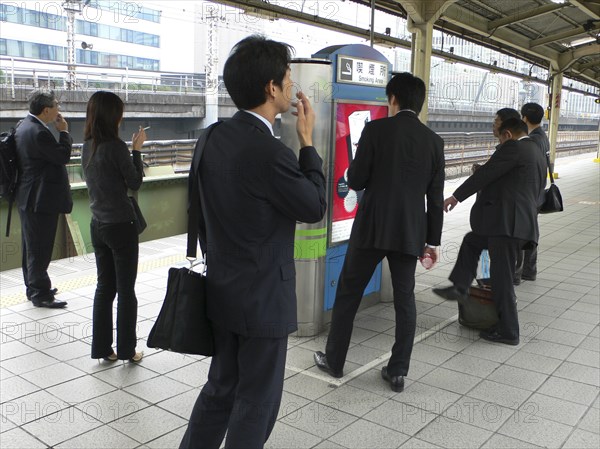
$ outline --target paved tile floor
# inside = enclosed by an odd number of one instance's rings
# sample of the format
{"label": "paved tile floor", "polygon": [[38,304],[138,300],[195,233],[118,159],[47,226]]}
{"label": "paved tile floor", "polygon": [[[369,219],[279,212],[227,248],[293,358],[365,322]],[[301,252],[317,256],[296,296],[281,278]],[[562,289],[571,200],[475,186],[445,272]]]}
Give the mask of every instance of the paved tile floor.
{"label": "paved tile floor", "polygon": [[[417,290],[418,329],[406,391],[394,394],[380,378],[380,367],[385,363],[393,340],[394,317],[391,303],[382,302],[358,313],[344,378],[336,381],[321,374],[312,363],[312,351],[324,348],[326,333],[312,338],[290,337],[283,401],[277,425],[266,448],[530,448],[600,448],[599,387],[600,351],[599,319],[600,165],[593,163],[591,154],[558,159],[556,166],[566,207],[564,213],[540,216],[541,238],[538,280],[517,286],[523,342],[515,347],[481,341],[475,331],[458,326],[456,304],[440,300],[431,293],[431,286],[445,284],[467,226],[471,199],[446,216],[441,264],[429,273],[418,267]],[[147,349],[144,342],[163,301],[167,267],[183,263],[184,236],[142,243],[137,291],[139,300],[138,347],[147,354],[141,364],[110,364],[90,359],[91,313],[95,279],[94,257],[87,256],[52,262],[51,276],[69,306],[64,310],[36,309],[24,301],[19,270],[0,273],[2,302],[17,304],[0,309],[0,448],[177,448],[193,404],[206,378],[210,360]],[[448,180],[446,190],[449,195],[460,181]]]}

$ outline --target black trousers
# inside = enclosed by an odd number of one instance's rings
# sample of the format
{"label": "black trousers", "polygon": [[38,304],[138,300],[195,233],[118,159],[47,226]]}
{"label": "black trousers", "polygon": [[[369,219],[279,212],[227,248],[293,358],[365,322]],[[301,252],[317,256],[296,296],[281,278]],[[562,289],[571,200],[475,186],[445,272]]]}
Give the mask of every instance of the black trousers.
{"label": "black trousers", "polygon": [[136,344],[137,300],[135,292],[135,284],[137,275],[138,255],[138,236],[135,224],[131,222],[119,223],[102,223],[92,220],[91,225],[91,238],[95,253],[97,272],[97,287],[95,292],[93,310],[93,324],[91,358],[102,358],[112,354],[113,332],[113,301],[118,294],[117,313],[117,344],[116,351],[119,359],[126,360],[134,356]]}
{"label": "black trousers", "polygon": [[336,297],[332,312],[332,318],[330,330],[326,346],[327,361],[333,370],[342,370],[345,362],[351,338],[354,320],[365,289],[377,265],[385,256],[388,260],[392,279],[396,325],[395,334],[395,342],[392,349],[392,354],[388,364],[388,373],[392,376],[404,376],[408,373],[416,327],[416,310],[414,292],[415,281],[416,257],[386,250],[354,248],[350,246],[345,258],[336,293]]}
{"label": "black trousers", "polygon": [[456,287],[467,291],[476,276],[477,266],[482,249],[488,249],[490,256],[490,278],[492,293],[492,298],[495,303],[499,318],[496,328],[499,333],[507,338],[515,339],[519,337],[519,326],[517,310],[515,301],[516,297],[514,289],[513,280],[517,256],[526,242],[510,237],[492,237],[484,236],[471,232],[466,234],[461,245],[456,263],[449,277]]}
{"label": "black trousers", "polygon": [[532,247],[534,248],[519,251],[516,265],[515,278],[520,280],[524,276],[531,278],[535,278],[537,274],[537,246]]}
{"label": "black trousers", "polygon": [[58,222],[58,213],[47,214],[34,212],[29,210],[23,210],[19,208],[22,236],[22,269],[27,298],[35,302],[51,299],[54,295],[50,292],[52,285],[47,271],[51,261],[54,245]]}
{"label": "black trousers", "polygon": [[215,344],[215,354],[212,359],[207,382],[203,388],[194,406],[187,428],[179,449],[218,449],[227,431],[225,449],[261,449],[269,437],[276,421],[281,401],[287,348],[287,337],[269,338],[245,337],[215,326],[214,330]]}

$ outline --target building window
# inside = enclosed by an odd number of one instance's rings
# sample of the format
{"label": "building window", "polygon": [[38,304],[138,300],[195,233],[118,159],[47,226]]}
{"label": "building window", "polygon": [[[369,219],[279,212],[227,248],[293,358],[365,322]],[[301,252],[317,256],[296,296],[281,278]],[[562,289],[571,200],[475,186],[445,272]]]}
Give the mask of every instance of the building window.
{"label": "building window", "polygon": [[142,6],[141,2],[123,1],[118,1],[112,0],[108,1],[102,0],[92,0],[87,6],[104,11],[110,11],[118,21],[126,21],[143,20],[156,23],[160,23],[160,11]]}
{"label": "building window", "polygon": [[[17,7],[10,4],[0,4],[0,21],[44,28],[61,31],[66,31],[66,18],[62,17],[62,16],[45,12]],[[59,11],[61,8],[54,8],[53,10]]]}
{"label": "building window", "polygon": [[100,24],[78,20],[76,22],[76,33],[78,34],[85,35],[119,41],[132,43],[146,46],[159,47],[159,36],[142,32],[101,24]]}
{"label": "building window", "polygon": [[53,61],[60,62],[66,62],[66,49],[63,47],[37,43],[19,41],[7,39],[0,39],[0,54],[5,56],[20,57]]}
{"label": "building window", "polygon": [[84,64],[95,65],[112,68],[128,68],[138,70],[158,71],[160,66],[159,61],[154,59],[136,57],[132,56],[112,54],[86,50],[86,51],[78,49],[76,53],[76,59],[77,63]]}
{"label": "building window", "polygon": [[[158,71],[160,66],[159,60],[123,55],[104,53],[93,51],[77,49],[76,54],[76,62],[80,64],[84,64],[100,66],[112,68],[128,68],[138,70]],[[60,62],[66,62],[66,48],[62,47],[38,43],[19,41],[7,39],[0,39],[0,55],[53,61]]]}

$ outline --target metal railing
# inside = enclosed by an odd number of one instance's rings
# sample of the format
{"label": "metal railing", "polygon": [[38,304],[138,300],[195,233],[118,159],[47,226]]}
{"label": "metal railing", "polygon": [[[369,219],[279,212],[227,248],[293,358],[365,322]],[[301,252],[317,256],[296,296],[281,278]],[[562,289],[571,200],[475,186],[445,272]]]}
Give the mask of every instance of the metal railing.
{"label": "metal railing", "polygon": [[[438,134],[444,139],[447,173],[448,177],[470,174],[471,168],[474,163],[483,163],[490,157],[498,143],[491,133],[462,133],[449,132]],[[196,141],[196,139],[180,140],[146,141],[143,147],[144,165],[148,167],[167,166],[172,168],[173,173],[188,173]],[[557,156],[578,153],[597,151],[599,147],[598,131],[560,131],[558,135]],[[71,182],[77,182],[81,181],[79,166],[79,159],[73,159],[70,170]],[[75,144],[73,148],[73,158],[80,157],[82,144]]]}
{"label": "metal railing", "polygon": [[[192,73],[160,72],[137,70],[126,68],[109,68],[83,64],[76,64],[76,89],[83,91],[93,91],[101,89],[108,89],[124,95],[126,99],[130,93],[149,93],[179,95],[207,95],[205,74]],[[15,90],[22,89],[29,90],[44,87],[55,89],[67,89],[69,71],[66,63],[46,61],[42,63],[20,58],[0,56],[0,86],[10,91],[13,101],[17,94]],[[493,116],[500,107],[498,102],[475,102],[469,99],[455,99],[445,98],[430,90],[428,101],[429,113],[440,113],[457,112],[474,114],[485,113]],[[560,111],[561,117],[597,120],[600,116],[596,107],[588,111],[573,111],[565,104]],[[219,97],[230,97],[223,83],[220,79],[217,93]],[[518,108],[517,102],[513,100],[513,104],[501,106],[510,106]]]}
{"label": "metal railing", "polygon": [[[446,166],[448,176],[460,176],[471,173],[472,164],[486,162],[495,150],[498,140],[490,133],[439,133],[445,143]],[[556,151],[557,157],[571,154],[597,151],[600,145],[598,131],[559,131],[557,138],[557,147]]]}
{"label": "metal railing", "polygon": [[[206,95],[205,81],[205,74],[166,72],[158,72],[138,70],[131,70],[127,68],[109,68],[78,64],[76,68],[76,90],[86,91],[104,89],[109,89],[126,95],[133,92],[176,94],[187,94]],[[12,98],[15,99],[15,89],[36,89],[40,88],[67,89],[68,85],[67,81],[69,72],[66,63],[45,62],[42,67],[24,59],[1,56],[0,61],[0,87],[12,91]],[[228,95],[224,84],[220,82],[218,88],[218,95]]]}
{"label": "metal railing", "polygon": [[[183,140],[145,141],[142,150],[142,154],[145,167],[170,167],[174,173],[187,173],[191,163],[194,149],[197,139],[187,139]],[[81,152],[83,144],[74,144],[72,148],[72,154],[71,161],[68,167],[69,176],[71,182],[81,182],[83,179],[80,168],[81,160]]]}

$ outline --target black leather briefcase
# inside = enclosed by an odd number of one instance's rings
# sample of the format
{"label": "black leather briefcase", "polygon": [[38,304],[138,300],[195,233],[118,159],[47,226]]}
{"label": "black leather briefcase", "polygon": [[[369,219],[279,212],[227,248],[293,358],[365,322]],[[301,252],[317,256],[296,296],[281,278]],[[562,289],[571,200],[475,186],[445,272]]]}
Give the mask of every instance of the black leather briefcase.
{"label": "black leather briefcase", "polygon": [[180,353],[210,356],[214,355],[214,340],[211,323],[207,317],[206,290],[206,277],[188,268],[170,268],[168,275],[167,290],[163,305],[148,338],[147,347],[158,348]]}
{"label": "black leather briefcase", "polygon": [[464,300],[460,298],[458,302],[459,318],[459,323],[464,326],[476,329],[487,329],[495,325],[498,321],[498,317],[495,304],[492,299],[491,289],[484,286],[484,288],[480,287],[471,287],[469,291],[469,296]]}

